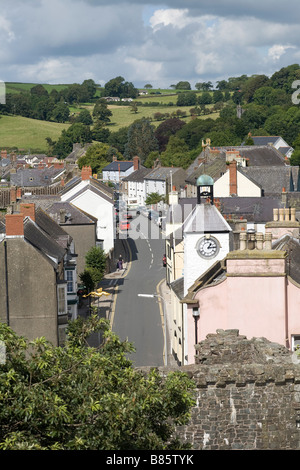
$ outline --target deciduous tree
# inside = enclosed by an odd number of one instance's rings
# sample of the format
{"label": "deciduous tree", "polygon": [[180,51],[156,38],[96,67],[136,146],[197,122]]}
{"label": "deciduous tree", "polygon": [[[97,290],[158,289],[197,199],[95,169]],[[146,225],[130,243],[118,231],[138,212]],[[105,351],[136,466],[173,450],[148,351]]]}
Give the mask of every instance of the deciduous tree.
{"label": "deciduous tree", "polygon": [[[109,322],[92,314],[87,320],[80,319],[69,324],[66,347],[54,347],[43,338],[39,338],[30,343],[24,338],[16,335],[7,325],[0,323],[0,339],[6,350],[5,361],[0,362],[0,394],[1,398],[0,417],[0,450],[9,450],[177,450],[189,448],[184,442],[180,442],[174,433],[175,425],[188,424],[191,407],[194,403],[194,385],[184,372],[171,372],[163,379],[155,368],[146,375],[134,368],[128,356],[134,349],[131,343],[121,340],[110,330]],[[91,348],[86,345],[90,334],[99,332],[102,342],[98,348]]]}

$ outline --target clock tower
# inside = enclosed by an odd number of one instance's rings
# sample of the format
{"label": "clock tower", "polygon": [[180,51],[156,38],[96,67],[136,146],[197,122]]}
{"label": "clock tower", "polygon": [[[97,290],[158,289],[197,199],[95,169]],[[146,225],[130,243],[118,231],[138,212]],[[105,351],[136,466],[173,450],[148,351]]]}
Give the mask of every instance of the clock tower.
{"label": "clock tower", "polygon": [[183,227],[184,249],[184,295],[186,295],[189,289],[200,275],[209,269],[215,262],[224,258],[232,248],[232,229],[215,206],[213,202],[213,179],[207,175],[201,175],[197,181],[197,204],[185,221]]}

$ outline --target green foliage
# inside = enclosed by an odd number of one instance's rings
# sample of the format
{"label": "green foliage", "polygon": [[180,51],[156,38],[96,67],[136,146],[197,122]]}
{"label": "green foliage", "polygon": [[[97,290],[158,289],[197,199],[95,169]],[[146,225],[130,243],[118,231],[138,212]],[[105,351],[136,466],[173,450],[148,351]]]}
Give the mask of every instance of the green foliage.
{"label": "green foliage", "polygon": [[157,204],[161,201],[163,200],[163,196],[158,194],[159,193],[150,193],[145,200],[145,204],[148,205],[153,205]]}
{"label": "green foliage", "polygon": [[175,86],[176,89],[179,90],[191,90],[191,86],[189,82],[187,81],[179,81]]}
{"label": "green foliage", "polygon": [[196,93],[191,91],[191,92],[184,93],[180,93],[178,96],[177,101],[177,105],[180,106],[193,106],[197,104],[197,97]]}
{"label": "green foliage", "polygon": [[290,158],[290,164],[293,166],[299,166],[300,168],[300,148],[293,150],[293,153]]}
{"label": "green foliage", "polygon": [[81,123],[73,123],[67,130],[63,130],[61,135],[58,140],[55,144],[53,148],[53,152],[59,156],[59,158],[66,158],[71,152],[73,148],[73,143],[79,143],[84,144],[92,141],[92,135],[89,127]]}
{"label": "green foliage", "polygon": [[112,112],[108,109],[107,104],[101,99],[96,102],[93,112],[93,117],[99,122],[103,123],[107,123],[110,122],[110,117],[112,116]]}
{"label": "green foliage", "polygon": [[[0,324],[0,339],[4,342],[6,349],[6,363],[0,365],[0,394],[1,398],[0,417],[0,450],[177,450],[189,448],[186,444],[178,441],[173,436],[175,425],[182,425],[188,422],[194,401],[193,397],[194,385],[185,374],[178,372],[170,372],[166,378],[162,378],[154,368],[147,376],[133,368],[131,361],[127,357],[134,349],[131,343],[121,341],[110,329],[107,321],[92,314],[87,320],[80,319],[69,324],[67,345],[63,348],[54,347],[43,338],[39,338],[29,343],[25,338],[19,337],[5,324]],[[87,347],[87,339],[93,332],[99,332],[103,340],[98,349]]]}
{"label": "green foliage", "polygon": [[110,80],[105,84],[104,89],[104,96],[118,97],[123,98],[136,98],[138,95],[138,91],[133,85],[131,82],[125,82],[125,79],[121,76],[119,76],[115,78]]}
{"label": "green foliage", "polygon": [[125,158],[131,159],[135,156],[139,156],[142,162],[145,160],[149,153],[153,151],[158,150],[158,142],[155,136],[155,129],[148,120],[143,118],[143,119],[135,121],[129,128],[128,133],[128,139],[125,148],[124,154]]}
{"label": "green foliage", "polygon": [[112,149],[110,145],[106,143],[98,142],[89,147],[84,155],[78,159],[77,163],[79,168],[82,169],[83,166],[91,166],[93,173],[97,173],[101,172],[104,167],[110,162],[112,161],[112,155],[116,155],[120,159],[122,159],[122,155],[115,149]]}

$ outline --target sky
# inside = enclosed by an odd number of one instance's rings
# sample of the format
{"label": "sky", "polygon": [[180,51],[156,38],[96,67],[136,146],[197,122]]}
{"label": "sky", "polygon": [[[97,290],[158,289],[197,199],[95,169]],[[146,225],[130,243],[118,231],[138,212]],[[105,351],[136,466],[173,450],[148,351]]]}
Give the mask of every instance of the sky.
{"label": "sky", "polygon": [[64,83],[81,83],[86,79],[92,79],[98,84],[103,85],[111,79],[120,76],[140,88],[149,83],[155,88],[167,88],[181,81],[188,81],[194,89],[196,83],[206,81],[216,81],[242,75],[264,74],[268,76],[288,65],[300,63],[300,5],[298,0],[289,0],[282,2],[271,0],[149,0],[94,0],[0,0],[0,81],[59,84]]}

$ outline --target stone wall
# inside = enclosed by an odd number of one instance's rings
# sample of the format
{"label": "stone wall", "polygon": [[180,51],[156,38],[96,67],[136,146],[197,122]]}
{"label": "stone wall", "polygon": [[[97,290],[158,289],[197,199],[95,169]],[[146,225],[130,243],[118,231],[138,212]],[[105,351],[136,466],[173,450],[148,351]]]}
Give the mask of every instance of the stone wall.
{"label": "stone wall", "polygon": [[197,346],[196,364],[178,368],[185,372],[196,382],[196,405],[193,409],[190,424],[177,429],[179,436],[191,442],[193,450],[296,450],[300,448],[300,368],[298,356],[282,346],[270,342],[264,338],[256,338],[249,340],[244,336],[240,336],[238,330],[218,330],[215,335],[210,335]]}

